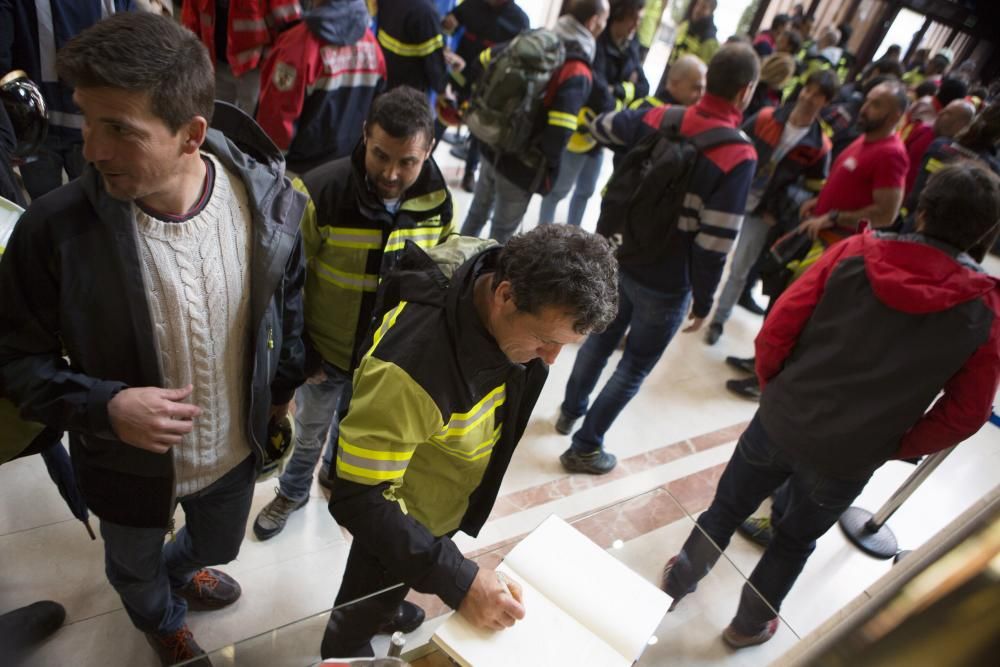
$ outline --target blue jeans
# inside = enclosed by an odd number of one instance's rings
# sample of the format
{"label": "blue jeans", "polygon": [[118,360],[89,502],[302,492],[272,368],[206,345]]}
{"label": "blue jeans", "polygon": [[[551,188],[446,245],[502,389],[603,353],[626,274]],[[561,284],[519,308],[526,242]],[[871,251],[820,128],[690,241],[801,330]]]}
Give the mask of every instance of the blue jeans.
{"label": "blue jeans", "polygon": [[488,159],[482,162],[473,198],[465,221],[461,229],[461,234],[465,236],[479,236],[492,212],[492,224],[490,236],[502,245],[516,233],[530,202],[532,193],[522,189],[497,172],[494,166]]}
{"label": "blue jeans", "polygon": [[133,624],[141,631],[151,633],[173,633],[185,623],[187,602],[172,590],[185,585],[200,568],[228,562],[236,558],[244,537],[256,478],[254,456],[248,456],[245,460],[208,487],[178,500],[185,513],[185,524],[176,534],[175,539],[164,545],[165,528],[143,528],[124,526],[101,520],[100,529],[105,547],[105,570],[109,581],[118,593]]}
{"label": "blue jeans", "polygon": [[33,200],[63,185],[63,170],[71,181],[81,175],[86,163],[82,153],[82,138],[73,139],[51,134],[46,137],[36,155],[36,159],[29,163],[20,166],[20,170],[25,189]]}
{"label": "blue jeans", "polygon": [[330,436],[324,459],[327,465],[331,464],[333,451],[336,445],[336,435],[339,431],[339,421],[334,421],[339,410],[345,408],[349,403],[352,392],[352,382],[351,375],[329,364],[323,363],[323,369],[327,377],[323,382],[315,384],[302,384],[295,394],[295,448],[279,480],[279,490],[282,495],[294,501],[300,501],[307,497],[312,483],[312,476],[330,430]]}
{"label": "blue jeans", "polygon": [[[587,414],[582,426],[572,437],[572,450],[585,455],[602,448],[605,434],[624,407],[638,391],[644,379],[656,364],[687,314],[691,290],[686,288],[665,292],[642,286],[623,271],[619,273],[619,309],[616,318],[603,333],[590,335],[578,352],[566,389],[562,410],[567,417],[576,418]],[[613,375],[588,410],[588,402],[605,364],[628,330],[624,353]]]}
{"label": "blue jeans", "polygon": [[560,160],[557,179],[551,191],[542,199],[538,224],[553,224],[557,205],[573,188],[573,193],[570,201],[568,216],[566,221],[568,225],[580,226],[589,200],[594,193],[599,178],[604,156],[603,147],[589,153],[575,153],[565,149]]}
{"label": "blue jeans", "polygon": [[673,597],[690,593],[713,566],[739,524],[752,514],[763,500],[788,481],[787,503],[784,512],[774,525],[773,538],[745,585],[733,625],[740,632],[750,634],[760,632],[769,620],[773,619],[816,545],[816,540],[828,531],[864,488],[868,480],[845,480],[828,477],[799,462],[774,445],[756,415],[741,438],[720,480],[712,504],[697,520],[698,525],[688,537],[668,578],[667,591]]}

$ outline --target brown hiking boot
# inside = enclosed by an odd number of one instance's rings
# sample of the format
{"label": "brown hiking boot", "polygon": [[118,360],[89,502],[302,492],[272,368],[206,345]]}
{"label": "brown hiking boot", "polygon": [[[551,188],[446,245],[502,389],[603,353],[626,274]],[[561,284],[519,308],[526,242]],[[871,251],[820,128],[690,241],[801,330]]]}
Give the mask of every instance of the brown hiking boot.
{"label": "brown hiking boot", "polygon": [[186,623],[175,632],[163,634],[159,633],[145,633],[147,640],[157,654],[162,665],[166,667],[179,663],[200,658],[194,662],[184,663],[197,667],[213,667],[205,652],[194,639]]}

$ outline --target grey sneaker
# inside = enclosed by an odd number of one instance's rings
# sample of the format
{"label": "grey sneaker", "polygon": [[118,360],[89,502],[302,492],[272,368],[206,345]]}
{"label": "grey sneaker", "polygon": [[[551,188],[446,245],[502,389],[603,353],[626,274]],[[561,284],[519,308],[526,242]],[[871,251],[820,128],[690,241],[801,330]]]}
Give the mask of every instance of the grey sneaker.
{"label": "grey sneaker", "polygon": [[586,454],[581,454],[574,452],[571,447],[560,456],[560,460],[564,468],[569,472],[585,473],[599,475],[606,474],[612,471],[617,463],[616,457],[602,449]]}
{"label": "grey sneaker", "polygon": [[296,502],[282,495],[278,488],[275,488],[276,497],[261,510],[254,523],[253,530],[258,539],[262,541],[269,539],[282,531],[291,513],[305,505],[309,500],[308,496],[300,501]]}

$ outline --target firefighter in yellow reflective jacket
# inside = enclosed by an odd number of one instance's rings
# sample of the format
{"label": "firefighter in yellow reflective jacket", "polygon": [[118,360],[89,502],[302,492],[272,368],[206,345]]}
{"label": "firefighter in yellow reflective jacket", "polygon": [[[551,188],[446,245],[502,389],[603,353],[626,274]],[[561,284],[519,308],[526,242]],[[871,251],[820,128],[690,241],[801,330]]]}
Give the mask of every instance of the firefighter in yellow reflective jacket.
{"label": "firefighter in yellow reflective jacket", "polygon": [[[477,627],[501,630],[524,616],[519,587],[512,583],[510,592],[491,571],[464,557],[450,537],[460,530],[475,537],[490,513],[507,467],[523,433],[551,364],[564,346],[608,325],[617,309],[616,261],[607,240],[574,227],[550,224],[512,238],[504,247],[493,246],[472,255],[446,279],[440,261],[408,248],[397,273],[383,282],[384,315],[354,376],[354,394],[340,431],[337,472],[329,509],[339,524],[352,532],[353,540],[337,601],[323,638],[322,657],[372,656],[370,638],[392,620],[409,588],[436,595]],[[487,243],[455,236],[430,254],[441,256],[463,242]],[[345,604],[379,591],[385,591],[354,604]]]}
{"label": "firefighter in yellow reflective jacket", "polygon": [[672,64],[680,57],[687,54],[695,55],[704,62],[708,63],[719,48],[719,42],[717,36],[717,31],[714,21],[714,12],[717,6],[717,0],[693,0],[689,18],[681,23],[678,27],[673,47],[667,64]]}
{"label": "firefighter in yellow reflective jacket", "polygon": [[[399,87],[377,98],[370,109],[362,140],[351,155],[320,166],[293,182],[311,198],[301,225],[308,270],[304,289],[308,374],[311,378],[297,391],[295,449],[280,479],[276,497],[260,512],[253,525],[258,538],[265,541],[282,530],[290,514],[308,501],[312,476],[338,403],[346,404],[350,397],[350,378],[359,357],[358,346],[370,328],[378,281],[391,269],[408,240],[423,248],[431,248],[452,232],[452,199],[430,152],[433,142],[433,115],[425,96],[413,88]],[[330,455],[320,474],[321,483],[328,482]]]}

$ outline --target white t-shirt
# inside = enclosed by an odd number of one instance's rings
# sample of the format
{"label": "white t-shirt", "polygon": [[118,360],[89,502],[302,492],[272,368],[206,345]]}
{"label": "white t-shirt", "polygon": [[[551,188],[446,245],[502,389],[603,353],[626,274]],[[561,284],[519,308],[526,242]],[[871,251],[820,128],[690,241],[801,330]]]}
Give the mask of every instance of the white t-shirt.
{"label": "white t-shirt", "polygon": [[383,199],[383,204],[387,211],[392,214],[395,215],[398,211],[401,205],[401,198],[397,198],[395,199]]}

